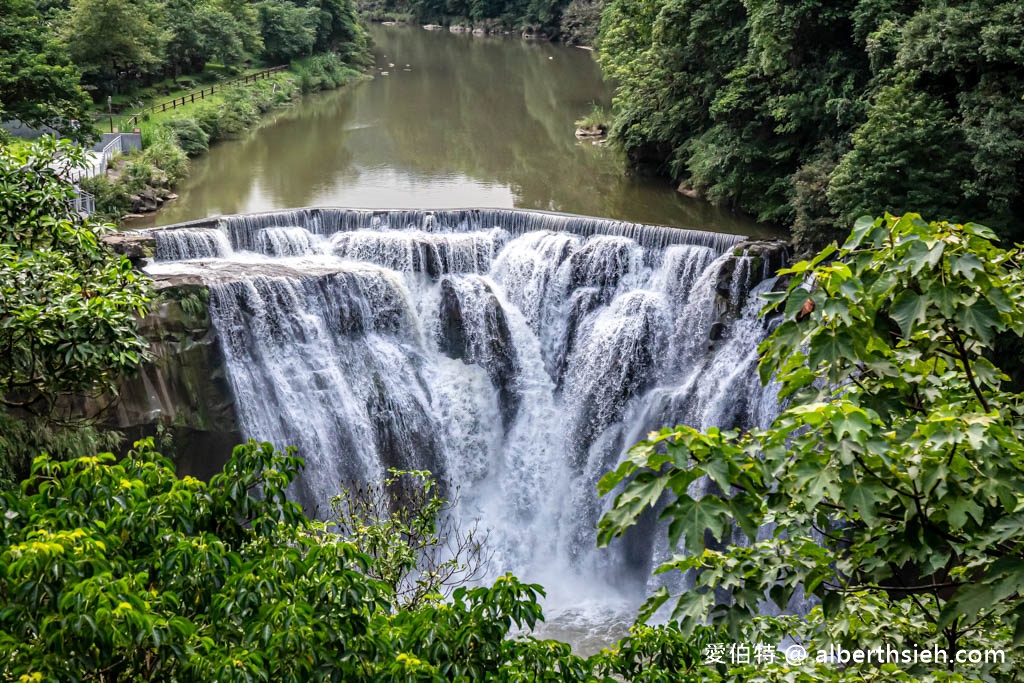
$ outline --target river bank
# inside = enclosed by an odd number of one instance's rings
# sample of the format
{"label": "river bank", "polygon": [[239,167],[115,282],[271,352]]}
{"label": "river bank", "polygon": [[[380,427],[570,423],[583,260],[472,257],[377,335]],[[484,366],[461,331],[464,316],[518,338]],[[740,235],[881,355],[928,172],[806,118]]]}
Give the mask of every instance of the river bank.
{"label": "river bank", "polygon": [[597,146],[575,137],[576,121],[598,108],[611,109],[611,93],[591,52],[555,43],[425,30],[418,26],[370,26],[375,78],[350,87],[311,96],[264,120],[258,131],[223,143],[193,161],[190,175],[175,187],[180,199],[133,227],[168,225],[213,216],[278,210],[304,206],[399,209],[520,208],[598,216],[627,221],[756,236],[779,235],[742,216],[684,196],[664,179],[628,175],[621,153],[612,146]]}
{"label": "river bank", "polygon": [[139,120],[144,149],[139,153],[114,159],[106,173],[83,181],[82,188],[96,197],[96,209],[100,216],[124,224],[145,218],[158,210],[167,202],[178,198],[173,191],[176,185],[187,177],[191,168],[191,161],[207,153],[211,145],[240,137],[259,124],[263,115],[292,105],[305,95],[338,88],[367,77],[330,52],[293,62],[287,70],[253,83],[228,87],[188,107],[146,115]]}

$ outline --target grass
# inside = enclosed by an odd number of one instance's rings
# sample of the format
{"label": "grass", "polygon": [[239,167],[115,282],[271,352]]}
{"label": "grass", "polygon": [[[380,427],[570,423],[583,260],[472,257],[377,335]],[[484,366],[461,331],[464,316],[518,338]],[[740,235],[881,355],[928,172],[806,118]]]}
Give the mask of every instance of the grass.
{"label": "grass", "polygon": [[[135,113],[156,104],[175,99],[220,82],[259,72],[269,67],[262,65],[256,65],[244,70],[208,62],[203,71],[190,74],[183,74],[175,78],[169,78],[145,87],[139,88],[129,93],[118,94],[111,97],[111,102],[119,113],[112,114],[114,130],[124,130],[123,126]],[[111,118],[105,101],[94,105],[91,111],[95,119],[97,128],[102,132],[110,131]],[[168,114],[181,108],[149,114],[151,118],[159,115]],[[194,82],[191,87],[182,87],[181,80]],[[207,95],[204,99],[209,100],[212,96]]]}
{"label": "grass", "polygon": [[583,128],[592,128],[601,127],[607,129],[609,126],[609,116],[603,107],[595,104],[590,112],[583,117],[575,121],[575,126]]}
{"label": "grass", "polygon": [[13,137],[5,139],[0,139],[0,145],[13,151],[18,151],[23,149],[32,143],[32,140]]}

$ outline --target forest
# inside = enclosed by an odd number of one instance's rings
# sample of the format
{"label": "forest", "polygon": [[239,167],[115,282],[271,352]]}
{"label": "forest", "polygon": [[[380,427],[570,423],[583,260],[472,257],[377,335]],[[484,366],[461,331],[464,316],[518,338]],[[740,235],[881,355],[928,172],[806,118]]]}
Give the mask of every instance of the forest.
{"label": "forest", "polygon": [[606,75],[617,83],[613,131],[635,167],[668,175],[704,198],[757,215],[759,219],[792,228],[795,243],[804,250],[815,250],[840,237],[853,220],[866,213],[921,211],[939,219],[984,221],[1007,239],[1020,240],[1024,226],[1024,3],[990,1],[913,2],[866,0],[831,3],[765,0],[695,2],[690,0],[653,1],[611,0],[603,12],[599,56]]}
{"label": "forest", "polygon": [[[137,372],[155,353],[140,324],[170,296],[106,241],[115,226],[75,210],[71,173],[88,165],[83,147],[54,139],[0,147],[0,679],[18,681],[532,681],[1013,682],[1024,678],[1024,370],[1024,251],[1024,108],[1024,2],[847,0],[828,4],[806,0],[571,0],[388,0],[362,9],[426,21],[496,22],[590,45],[615,90],[609,133],[633,172],[663,175],[682,191],[791,231],[796,257],[753,300],[762,335],[750,347],[754,379],[777,393],[776,413],[767,425],[667,426],[625,444],[617,463],[589,485],[598,519],[591,545],[614,546],[630,533],[657,534],[665,549],[643,579],[650,592],[628,634],[589,656],[528,631],[544,619],[545,588],[505,573],[484,582],[464,578],[481,546],[456,538],[456,555],[431,565],[430,550],[449,544],[448,487],[428,472],[391,469],[384,483],[339,487],[328,512],[307,515],[291,495],[308,464],[290,447],[246,438],[208,480],[183,473],[164,430],[130,444],[98,419],[125,377]],[[214,65],[227,71],[309,59],[322,74],[364,63],[370,46],[356,7],[350,0],[0,0],[0,118],[54,127],[79,140],[90,138],[89,111],[106,100]],[[123,175],[143,188],[158,174],[253,126],[261,114],[307,90],[309,73],[293,82],[267,82],[167,121]],[[815,652],[834,648],[945,652],[951,661],[868,664],[782,657],[784,642]],[[733,281],[734,271],[707,281],[712,300]],[[572,299],[577,309],[597,304],[603,289]],[[769,648],[737,662],[736,643]],[[207,314],[208,295],[177,302]],[[746,258],[734,244],[707,260]],[[958,653],[985,653],[985,660],[964,665]],[[496,337],[501,331],[495,303],[487,311]]]}
{"label": "forest", "polygon": [[1,0],[0,11],[0,107],[0,119],[17,119],[31,125],[47,125],[67,133],[73,131],[68,121],[75,118],[81,126],[89,121],[88,111],[93,101],[104,105],[108,95],[129,94],[141,87],[167,78],[197,74],[209,63],[237,72],[244,64],[255,63],[276,66],[319,53],[333,52],[348,64],[361,64],[367,57],[368,41],[353,4],[347,0],[264,0],[255,4],[244,0],[140,0],[69,0],[50,2],[27,0]]}

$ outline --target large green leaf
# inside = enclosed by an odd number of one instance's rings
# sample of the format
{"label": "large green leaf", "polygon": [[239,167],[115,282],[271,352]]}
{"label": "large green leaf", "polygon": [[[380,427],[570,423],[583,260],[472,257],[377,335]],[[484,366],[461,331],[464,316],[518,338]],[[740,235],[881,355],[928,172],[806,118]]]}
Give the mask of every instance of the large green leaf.
{"label": "large green leaf", "polygon": [[911,335],[916,325],[924,321],[928,306],[929,300],[909,289],[905,289],[898,294],[893,301],[890,314],[899,327],[905,339]]}

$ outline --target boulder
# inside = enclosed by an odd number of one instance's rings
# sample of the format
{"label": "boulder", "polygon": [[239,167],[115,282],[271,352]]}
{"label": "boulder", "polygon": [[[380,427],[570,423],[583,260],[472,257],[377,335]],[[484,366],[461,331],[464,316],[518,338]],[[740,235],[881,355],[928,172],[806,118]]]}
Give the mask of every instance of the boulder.
{"label": "boulder", "polygon": [[101,237],[102,241],[116,253],[124,255],[137,265],[143,260],[154,257],[156,248],[155,237],[151,234],[138,232],[127,231],[107,233]]}
{"label": "boulder", "polygon": [[162,205],[163,201],[153,189],[147,188],[137,194],[131,195],[131,213],[148,213],[156,211]]}
{"label": "boulder", "polygon": [[783,240],[747,240],[733,246],[733,256],[747,256],[752,257],[751,268],[756,277],[756,282],[772,276],[779,270],[789,264],[792,255],[790,244]]}
{"label": "boulder", "polygon": [[607,126],[603,124],[598,124],[591,126],[582,126],[577,128],[574,135],[578,138],[601,138],[607,136]]}
{"label": "boulder", "polygon": [[684,181],[678,186],[677,191],[681,194],[692,199],[701,199],[700,193],[686,182]]}

